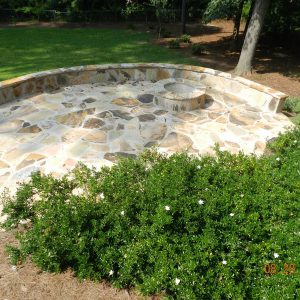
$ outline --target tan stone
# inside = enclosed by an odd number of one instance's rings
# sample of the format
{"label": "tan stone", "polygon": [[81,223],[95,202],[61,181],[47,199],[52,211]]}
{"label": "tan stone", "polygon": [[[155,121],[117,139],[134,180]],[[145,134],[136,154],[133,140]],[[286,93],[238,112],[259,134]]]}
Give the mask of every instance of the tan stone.
{"label": "tan stone", "polygon": [[253,125],[256,121],[260,119],[260,117],[259,113],[247,111],[242,109],[243,108],[234,108],[230,113],[230,121],[235,124],[240,125]]}
{"label": "tan stone", "polygon": [[83,138],[83,140],[90,142],[99,143],[105,143],[107,139],[107,134],[103,131],[97,130],[99,131],[95,131],[91,133],[90,133]]}
{"label": "tan stone", "polygon": [[21,128],[19,131],[18,129],[18,133],[38,133],[42,131],[42,129],[37,125],[32,125],[27,127]]}
{"label": "tan stone", "polygon": [[139,105],[141,103],[136,99],[132,98],[128,98],[122,97],[121,98],[117,98],[111,101],[113,102],[110,103],[120,106],[131,107]]}
{"label": "tan stone", "polygon": [[19,163],[16,169],[19,170],[35,163],[35,162],[43,159],[46,158],[44,155],[33,153],[29,154],[20,164]]}
{"label": "tan stone", "polygon": [[193,142],[189,137],[179,133],[173,132],[169,134],[168,135],[162,142],[159,146],[164,148],[168,148],[170,150],[175,151],[179,151],[186,150],[192,147],[193,143]]}
{"label": "tan stone", "polygon": [[258,151],[262,153],[266,150],[266,143],[262,141],[256,141],[255,144],[255,151]]}
{"label": "tan stone", "polygon": [[9,165],[5,162],[1,160],[0,161],[0,169],[9,168]]}
{"label": "tan stone", "polygon": [[159,140],[163,139],[165,135],[167,130],[167,126],[164,124],[154,124],[148,125],[147,123],[147,125],[142,127],[140,132],[141,136],[142,137],[146,139],[151,141],[155,140]]}
{"label": "tan stone", "polygon": [[57,122],[61,123],[62,124],[67,125],[71,127],[74,127],[81,126],[86,116],[95,112],[95,109],[93,108],[89,109],[81,110],[80,111],[68,113],[67,114],[58,116],[55,118]]}
{"label": "tan stone", "polygon": [[13,121],[4,122],[0,123],[0,133],[4,133],[11,132],[15,131],[21,127],[23,123],[23,121],[19,120],[11,120]]}
{"label": "tan stone", "polygon": [[86,128],[90,129],[99,128],[105,124],[106,123],[101,120],[97,118],[91,118],[87,120],[86,120],[83,127]]}
{"label": "tan stone", "polygon": [[82,137],[88,133],[86,130],[80,129],[74,129],[69,131],[62,136],[62,141],[66,143],[73,143],[77,141]]}

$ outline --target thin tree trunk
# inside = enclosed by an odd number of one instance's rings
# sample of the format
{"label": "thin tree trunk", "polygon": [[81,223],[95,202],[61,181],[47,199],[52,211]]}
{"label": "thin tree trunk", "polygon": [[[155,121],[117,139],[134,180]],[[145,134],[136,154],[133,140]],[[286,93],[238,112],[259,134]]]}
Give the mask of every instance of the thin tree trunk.
{"label": "thin tree trunk", "polygon": [[186,33],[186,4],[187,0],[182,0],[182,6],[181,15],[182,31],[181,29],[183,35],[184,34]]}
{"label": "thin tree trunk", "polygon": [[248,29],[249,25],[253,12],[256,0],[252,0],[250,8],[248,17],[246,23],[243,35],[245,36]]}
{"label": "thin tree trunk", "polygon": [[235,73],[239,75],[244,74],[251,73],[252,69],[252,63],[254,56],[256,48],[260,35],[263,26],[264,20],[268,10],[269,5],[272,0],[257,0],[254,9],[245,38],[244,42],[240,56],[239,61],[235,69]]}
{"label": "thin tree trunk", "polygon": [[239,6],[236,14],[234,20],[233,41],[234,39],[235,45],[238,43],[240,27],[241,20],[243,8],[245,0],[240,0]]}

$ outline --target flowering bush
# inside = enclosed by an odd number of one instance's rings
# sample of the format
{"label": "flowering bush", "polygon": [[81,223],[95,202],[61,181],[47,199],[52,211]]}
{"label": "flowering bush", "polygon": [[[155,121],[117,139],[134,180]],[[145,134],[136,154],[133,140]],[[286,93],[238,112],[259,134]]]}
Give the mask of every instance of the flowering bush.
{"label": "flowering bush", "polygon": [[[183,153],[167,157],[152,151],[146,151],[136,159],[124,159],[111,168],[104,167],[99,171],[89,169],[83,165],[78,166],[74,171],[60,179],[35,173],[29,183],[21,184],[14,199],[3,196],[7,219],[3,227],[8,228],[19,227],[20,248],[7,247],[14,264],[21,263],[28,255],[37,266],[45,270],[57,273],[71,266],[77,277],[108,280],[117,287],[135,287],[145,294],[160,294],[173,299],[299,299],[300,234],[299,230],[300,162],[300,128],[278,138],[270,147],[275,154],[261,157],[238,155],[217,151],[216,157],[191,157]],[[276,264],[277,271],[284,269],[284,263],[296,265],[295,274],[264,275],[264,266],[270,263]]]}

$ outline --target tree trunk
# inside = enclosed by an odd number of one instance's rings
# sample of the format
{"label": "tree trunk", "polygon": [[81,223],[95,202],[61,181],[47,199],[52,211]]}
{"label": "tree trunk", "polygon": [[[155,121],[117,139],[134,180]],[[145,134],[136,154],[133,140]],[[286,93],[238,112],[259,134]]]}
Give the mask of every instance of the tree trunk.
{"label": "tree trunk", "polygon": [[250,8],[248,17],[246,23],[243,35],[245,36],[248,29],[249,25],[253,12],[256,0],[252,0]]}
{"label": "tree trunk", "polygon": [[186,33],[186,4],[187,0],[182,0],[182,6],[181,15],[182,31],[181,29],[183,35],[184,34]]}
{"label": "tree trunk", "polygon": [[242,14],[244,4],[245,0],[240,0],[240,1],[237,12],[234,18],[234,23],[233,38],[235,45],[237,45],[239,37],[240,25]]}
{"label": "tree trunk", "polygon": [[257,0],[254,9],[244,41],[242,49],[240,56],[239,61],[235,69],[235,73],[239,75],[244,74],[251,73],[252,69],[252,63],[254,56],[256,48],[260,35],[263,25],[264,20],[271,0]]}

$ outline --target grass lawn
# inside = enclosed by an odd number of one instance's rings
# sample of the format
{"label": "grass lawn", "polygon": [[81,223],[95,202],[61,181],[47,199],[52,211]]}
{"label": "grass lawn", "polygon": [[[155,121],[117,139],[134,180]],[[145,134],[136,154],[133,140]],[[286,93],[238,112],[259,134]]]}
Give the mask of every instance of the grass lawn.
{"label": "grass lawn", "polygon": [[0,28],[0,81],[22,75],[34,72],[57,68],[93,64],[137,62],[159,62],[189,64],[198,64],[190,58],[184,57],[176,51],[154,45],[150,43],[151,35],[143,32],[137,32],[129,30],[105,29],[76,29],[30,28]]}

